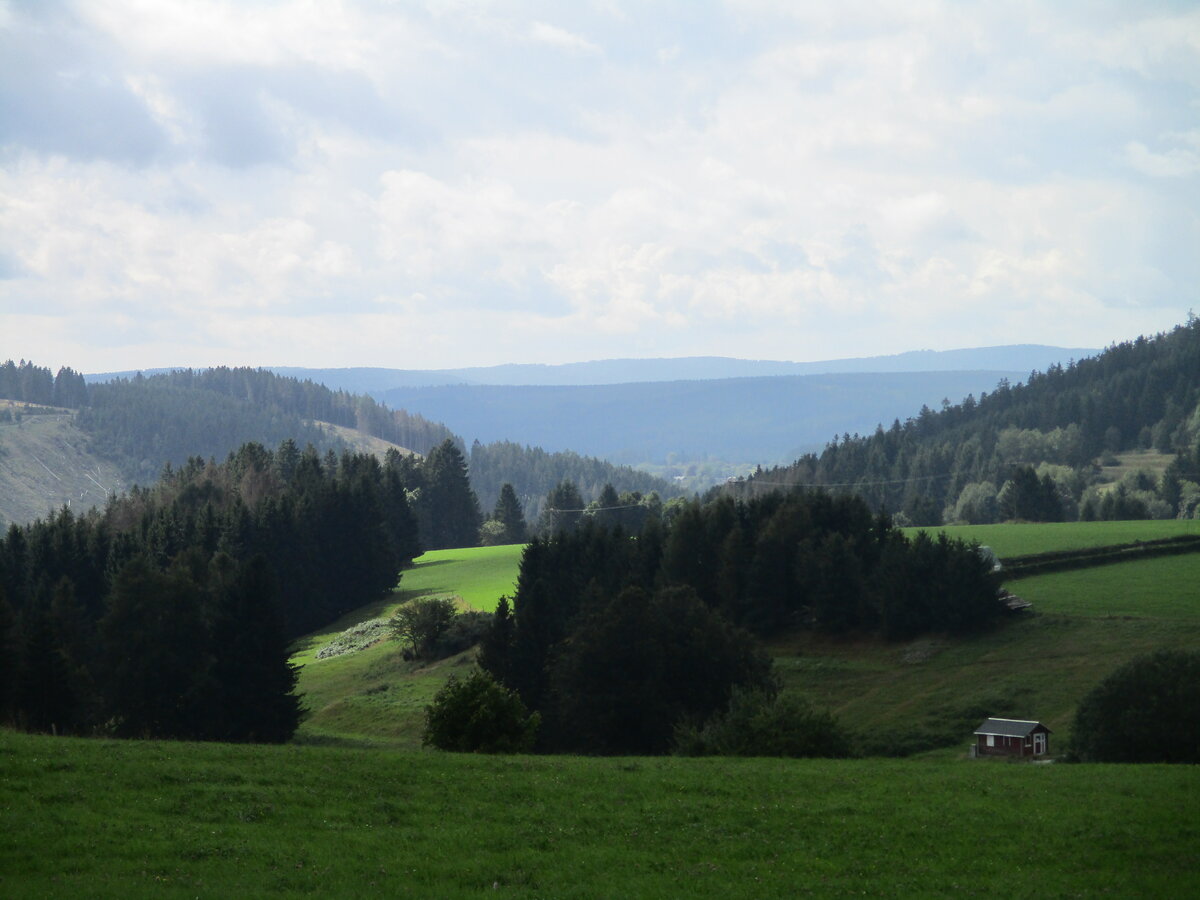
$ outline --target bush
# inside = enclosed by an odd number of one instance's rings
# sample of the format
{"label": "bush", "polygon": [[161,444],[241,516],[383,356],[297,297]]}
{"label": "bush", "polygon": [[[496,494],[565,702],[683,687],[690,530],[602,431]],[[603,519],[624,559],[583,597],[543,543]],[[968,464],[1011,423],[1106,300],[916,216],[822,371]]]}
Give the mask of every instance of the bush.
{"label": "bush", "polygon": [[1083,761],[1102,762],[1151,762],[1200,763],[1200,652],[1160,651],[1153,654],[1136,658],[1116,670],[1084,697],[1077,710],[1072,733],[1072,755]]}
{"label": "bush", "polygon": [[440,640],[450,627],[456,615],[455,603],[451,600],[439,598],[413,600],[400,607],[390,621],[390,627],[394,636],[410,645],[414,656],[420,659],[434,659],[434,650]]}
{"label": "bush", "polygon": [[776,695],[767,689],[734,689],[728,707],[699,728],[685,724],[676,729],[675,754],[687,756],[712,755],[754,757],[846,757],[850,755],[850,740],[830,712],[814,710],[802,697],[792,694]]}
{"label": "bush", "polygon": [[423,744],[445,751],[488,753],[526,753],[533,747],[540,721],[539,713],[530,714],[516,694],[498,684],[485,672],[476,668],[464,681],[453,675],[435,696],[432,704],[426,707]]}
{"label": "bush", "polygon": [[478,644],[490,629],[493,615],[482,611],[472,610],[454,615],[447,627],[441,632],[431,646],[430,655],[432,659],[442,659],[464,651]]}

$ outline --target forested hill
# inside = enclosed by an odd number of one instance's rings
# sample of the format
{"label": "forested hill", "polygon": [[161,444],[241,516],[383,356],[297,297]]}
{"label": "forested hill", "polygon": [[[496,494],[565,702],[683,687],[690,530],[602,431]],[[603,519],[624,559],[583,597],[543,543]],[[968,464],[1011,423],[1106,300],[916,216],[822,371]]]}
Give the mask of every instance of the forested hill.
{"label": "forested hill", "polygon": [[[126,457],[140,478],[153,477],[164,460],[178,465],[193,455],[221,457],[250,439],[270,445],[290,437],[302,445],[311,442],[318,447],[332,443],[312,422],[325,422],[352,428],[422,454],[454,435],[444,425],[382,405],[369,397],[333,390],[314,382],[282,377],[262,369],[218,367],[199,371],[187,369],[92,384],[79,424],[94,434],[99,449],[107,455]],[[156,468],[151,472],[140,471],[144,461]]]}
{"label": "forested hill", "polygon": [[645,495],[657,492],[663,500],[682,493],[670,483],[647,473],[569,451],[549,452],[541,448],[504,441],[489,444],[473,443],[470,454],[470,481],[484,511],[493,509],[505,483],[512,484],[528,522],[537,522],[544,513],[549,495],[560,483],[569,482],[575,485],[584,504],[599,498],[607,484],[619,494],[634,493]]}
{"label": "forested hill", "polygon": [[[877,509],[903,511],[914,524],[937,524],[943,517],[976,522],[1007,518],[1071,518],[1194,515],[1200,496],[1200,321],[1191,316],[1187,324],[1162,334],[1113,345],[1096,356],[1033,373],[1026,384],[1000,383],[996,390],[935,411],[925,406],[916,416],[864,436],[846,436],[829,444],[823,452],[804,455],[791,465],[769,469],[726,489],[740,495],[791,485],[836,486],[861,495]],[[1142,476],[1119,486],[1117,499],[1094,485],[1097,462],[1116,463],[1115,455],[1140,448],[1176,456],[1160,482]],[[1030,473],[1045,497],[1049,513],[1016,503]],[[1122,515],[1104,516],[1103,502],[1119,514],[1119,499],[1130,500]]]}
{"label": "forested hill", "polygon": [[[100,478],[108,488],[116,482],[152,484],[167,463],[178,468],[194,457],[221,460],[248,441],[274,447],[289,439],[302,448],[310,443],[320,451],[348,449],[347,440],[322,423],[337,425],[425,455],[448,439],[463,444],[446,426],[387,406],[369,397],[255,369],[172,370],[87,383],[84,376],[67,367],[56,374],[31,362],[0,364],[0,398],[22,404],[0,409],[1,485],[15,488],[0,495],[0,522],[24,522],[55,509],[71,498],[89,505],[103,497],[95,482],[99,462],[112,463],[121,478]],[[586,502],[595,501],[606,484],[621,492],[658,493],[665,499],[677,493],[668,482],[634,470],[572,452],[547,452],[538,448],[504,442],[471,449],[471,482],[488,511],[494,506],[504,482],[513,484],[531,522],[539,517],[547,495],[559,482],[572,481]],[[52,421],[57,432],[44,436]],[[350,434],[350,445],[362,449]],[[35,475],[46,484],[32,484]]]}

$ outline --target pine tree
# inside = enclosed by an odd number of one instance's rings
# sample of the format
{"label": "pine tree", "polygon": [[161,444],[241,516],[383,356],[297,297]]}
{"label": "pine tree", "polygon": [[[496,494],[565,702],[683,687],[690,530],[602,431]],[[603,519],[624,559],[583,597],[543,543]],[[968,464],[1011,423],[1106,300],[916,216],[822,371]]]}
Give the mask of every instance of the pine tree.
{"label": "pine tree", "polygon": [[144,556],[136,556],[116,573],[109,600],[108,610],[99,628],[105,654],[105,681],[107,706],[118,736],[154,738],[198,738],[207,717],[204,693],[210,668],[209,644],[202,616],[202,596],[200,588],[178,567],[167,573],[156,570]]}
{"label": "pine tree", "polygon": [[229,558],[219,554],[212,562],[213,624],[212,699],[218,702],[208,713],[214,727],[208,737],[224,741],[284,743],[294,734],[302,712],[299,699],[294,692],[299,668],[289,663],[289,644],[285,637],[276,582],[265,557],[261,553],[239,567]]}
{"label": "pine tree", "polygon": [[576,529],[583,514],[584,502],[576,485],[570,481],[561,481],[548,495],[539,530],[548,537],[563,532],[571,532]]}
{"label": "pine tree", "polygon": [[432,450],[422,466],[424,484],[420,493],[418,506],[422,532],[422,544],[427,549],[477,546],[482,517],[476,496],[470,485],[467,466],[462,454],[452,439],[448,438]]}
{"label": "pine tree", "polygon": [[506,483],[502,486],[497,503],[492,515],[492,520],[499,523],[501,527],[497,543],[504,544],[524,543],[527,538],[527,528],[521,504],[511,483]]}

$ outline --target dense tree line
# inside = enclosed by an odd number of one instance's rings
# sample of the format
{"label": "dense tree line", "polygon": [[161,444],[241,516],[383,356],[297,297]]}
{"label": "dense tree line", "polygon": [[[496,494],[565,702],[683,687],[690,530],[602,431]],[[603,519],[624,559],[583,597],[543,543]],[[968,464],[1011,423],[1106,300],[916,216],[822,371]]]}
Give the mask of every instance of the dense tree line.
{"label": "dense tree line", "polygon": [[986,628],[1005,612],[991,566],[970,545],[922,534],[910,540],[885,516],[873,514],[862,499],[817,492],[769,495],[738,503],[726,496],[708,504],[688,503],[669,521],[650,517],[637,535],[586,519],[547,538],[536,538],[526,547],[514,597],[501,603],[480,649],[480,666],[540,715],[543,748],[601,752],[665,752],[677,725],[700,722],[726,708],[735,688],[770,690],[769,668],[749,635],[798,629],[904,638],[929,631],[963,633]]}
{"label": "dense tree line", "polygon": [[[446,439],[454,437],[446,427],[402,410],[392,410],[367,396],[332,390],[312,381],[277,375],[264,369],[217,367],[203,370],[183,369],[142,379],[154,386],[207,392],[247,402],[253,406],[304,419],[331,423],[358,430],[422,454],[427,453]],[[128,380],[122,379],[108,384],[127,384]]]}
{"label": "dense tree line", "polygon": [[447,438],[424,458],[401,455],[392,450],[388,454],[389,464],[409,492],[418,521],[422,547],[427,550],[475,546],[479,543],[482,515],[477,497],[472,489],[469,470],[465,459],[454,440]]}
{"label": "dense tree line", "polygon": [[15,363],[10,359],[0,365],[0,397],[23,402],[67,408],[79,408],[87,403],[88,389],[83,376],[68,367],[60,368],[57,374],[52,375],[50,369],[38,366],[25,360]]}
{"label": "dense tree line", "polygon": [[224,740],[284,740],[294,731],[299,711],[286,641],[390,591],[421,546],[403,475],[405,457],[393,452],[384,462],[365,454],[324,455],[286,440],[275,452],[250,443],[219,464],[194,457],[179,469],[168,469],[153,488],[138,488],[81,518],[65,509],[43,521],[9,529],[0,545],[0,630],[7,649],[0,688],[5,718],[29,729]]}
{"label": "dense tree line", "polygon": [[[1148,516],[1187,513],[1179,507],[1179,491],[1200,483],[1200,469],[1193,464],[1200,434],[1200,322],[1192,316],[1187,323],[1163,334],[1114,345],[1098,356],[1032,373],[1027,383],[1013,386],[1002,380],[994,392],[953,404],[945,401],[940,412],[924,407],[917,416],[866,436],[844,435],[832,441],[821,454],[807,454],[788,466],[764,470],[724,490],[738,497],[795,485],[823,486],[860,495],[875,509],[900,513],[911,524],[939,524],[944,517],[980,522],[979,516],[998,516],[1003,488],[1032,467],[1040,481],[1049,476],[1060,496],[1061,516],[1074,519],[1090,507],[1092,517],[1101,517],[1104,490],[1095,485],[1094,461],[1102,456],[1141,447],[1179,455],[1170,485],[1156,485],[1141,498],[1143,506],[1107,509],[1110,515],[1141,510]],[[1060,514],[1046,497],[1051,517]],[[1156,498],[1166,506],[1152,506]]]}
{"label": "dense tree line", "polygon": [[488,510],[496,504],[503,486],[509,483],[521,505],[524,519],[531,524],[543,518],[549,493],[563,482],[570,482],[579,493],[580,507],[597,499],[606,485],[621,493],[636,493],[645,496],[655,493],[667,500],[679,493],[669,482],[626,466],[617,466],[605,461],[568,451],[551,453],[539,447],[531,447],[507,441],[485,444],[474,442],[470,454],[471,481],[483,507]]}

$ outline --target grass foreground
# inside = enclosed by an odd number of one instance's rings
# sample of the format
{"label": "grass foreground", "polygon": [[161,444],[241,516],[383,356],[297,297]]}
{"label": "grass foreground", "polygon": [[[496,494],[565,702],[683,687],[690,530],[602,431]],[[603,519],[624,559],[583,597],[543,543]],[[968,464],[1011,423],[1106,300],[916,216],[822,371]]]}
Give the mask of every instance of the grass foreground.
{"label": "grass foreground", "polygon": [[1200,889],[1196,850],[1200,843],[1200,770],[1193,766],[1044,766],[965,761],[672,759],[668,758],[485,757],[381,750],[55,739],[0,731],[0,892],[3,896],[174,897],[352,896],[359,897],[776,897],[804,895],[938,896],[964,893],[1012,896],[1196,896]]}

